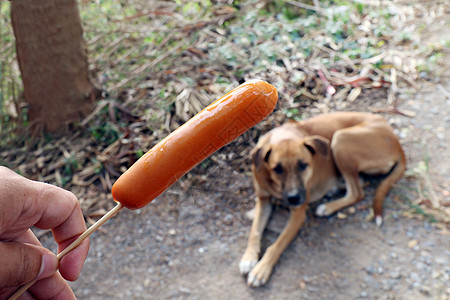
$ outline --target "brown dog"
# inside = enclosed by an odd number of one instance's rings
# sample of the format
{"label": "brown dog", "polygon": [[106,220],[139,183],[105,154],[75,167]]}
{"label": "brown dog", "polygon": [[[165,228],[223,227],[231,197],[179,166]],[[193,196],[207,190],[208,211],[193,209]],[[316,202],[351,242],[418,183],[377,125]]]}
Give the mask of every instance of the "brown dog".
{"label": "brown dog", "polygon": [[[263,135],[251,153],[253,177],[256,196],[256,203],[254,217],[249,236],[247,248],[239,264],[241,274],[248,275],[248,285],[256,287],[266,283],[275,264],[284,250],[295,236],[305,219],[305,214],[308,204],[320,199],[336,186],[339,178],[344,178],[347,193],[344,197],[318,206],[315,214],[319,216],[328,216],[345,207],[356,203],[364,198],[364,192],[359,179],[359,174],[379,175],[383,178],[376,190],[373,205],[376,224],[380,226],[382,222],[382,206],[386,195],[395,182],[401,178],[406,168],[405,156],[398,139],[389,125],[381,116],[368,113],[352,112],[343,112],[321,115],[301,122],[289,122]],[[280,199],[290,208],[290,217],[283,231],[277,239],[267,250],[263,257],[258,261],[261,248],[261,237],[272,210],[270,199],[273,196]]]}

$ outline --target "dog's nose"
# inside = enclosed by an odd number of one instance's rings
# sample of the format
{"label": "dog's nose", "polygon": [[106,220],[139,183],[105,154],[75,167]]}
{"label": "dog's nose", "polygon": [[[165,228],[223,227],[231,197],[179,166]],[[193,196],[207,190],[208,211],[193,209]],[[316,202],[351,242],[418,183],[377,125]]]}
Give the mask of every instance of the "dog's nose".
{"label": "dog's nose", "polygon": [[295,194],[293,195],[289,195],[287,196],[287,200],[289,204],[290,205],[295,206],[300,204],[300,196],[299,194]]}

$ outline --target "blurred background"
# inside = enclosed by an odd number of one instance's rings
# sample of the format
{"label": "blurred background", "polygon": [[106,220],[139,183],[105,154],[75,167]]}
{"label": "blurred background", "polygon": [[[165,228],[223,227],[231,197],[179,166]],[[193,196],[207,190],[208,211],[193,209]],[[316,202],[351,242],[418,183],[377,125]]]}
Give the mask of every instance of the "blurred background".
{"label": "blurred background", "polygon": [[[402,294],[407,299],[429,298],[444,299],[450,298],[449,237],[450,204],[448,135],[450,94],[449,74],[450,6],[446,1],[391,1],[371,0],[349,1],[231,1],[54,0],[0,2],[0,163],[29,178],[54,184],[74,192],[79,199],[87,222],[92,223],[114,205],[110,192],[112,184],[123,172],[156,143],[210,103],[247,79],[260,78],[276,86],[280,97],[277,108],[271,116],[200,164],[148,207],[136,212],[123,212],[93,236],[91,253],[82,276],[73,286],[80,299],[125,298],[237,298],[306,298],[318,299],[395,298]],[[384,114],[399,136],[408,156],[408,172],[387,201],[386,224],[381,232],[370,223],[370,193],[359,206],[327,219],[317,219],[311,213],[309,223],[282,258],[267,287],[256,290],[248,289],[237,271],[237,263],[244,249],[250,222],[244,215],[253,205],[253,192],[248,154],[261,134],[289,119],[297,120],[332,111],[369,111]],[[265,242],[267,247],[280,229],[285,211],[280,207],[279,220],[274,218]],[[37,233],[51,249],[50,233]]]}

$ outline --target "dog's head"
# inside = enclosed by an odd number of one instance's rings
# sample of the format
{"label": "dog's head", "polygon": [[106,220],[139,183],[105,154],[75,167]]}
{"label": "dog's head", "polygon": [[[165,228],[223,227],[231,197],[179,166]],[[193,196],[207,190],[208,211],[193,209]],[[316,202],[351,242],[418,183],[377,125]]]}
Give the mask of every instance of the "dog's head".
{"label": "dog's head", "polygon": [[285,204],[292,206],[298,206],[308,202],[311,184],[314,174],[315,168],[321,168],[316,163],[320,155],[327,157],[330,153],[329,140],[320,136],[309,136],[302,139],[286,139],[274,144],[267,144],[259,148],[254,149],[252,153],[252,159],[256,172],[264,170],[267,175],[266,179],[273,189],[280,193]]}

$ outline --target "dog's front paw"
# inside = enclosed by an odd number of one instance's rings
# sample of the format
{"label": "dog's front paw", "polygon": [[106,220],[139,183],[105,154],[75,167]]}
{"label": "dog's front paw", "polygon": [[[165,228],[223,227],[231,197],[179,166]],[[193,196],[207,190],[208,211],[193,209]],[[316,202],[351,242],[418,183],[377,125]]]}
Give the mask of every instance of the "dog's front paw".
{"label": "dog's front paw", "polygon": [[375,223],[378,227],[382,227],[381,226],[383,222],[383,220],[382,216],[379,215],[375,217]]}
{"label": "dog's front paw", "polygon": [[328,209],[326,204],[320,204],[316,209],[315,214],[320,217],[328,216],[332,214],[333,212]]}
{"label": "dog's front paw", "polygon": [[258,255],[254,253],[251,253],[248,251],[247,250],[241,259],[241,260],[239,264],[239,268],[241,275],[247,275],[258,262]]}
{"label": "dog's front paw", "polygon": [[272,266],[262,261],[260,261],[251,271],[248,276],[247,282],[248,286],[255,287],[259,287],[265,284],[268,280],[271,274],[272,270]]}

